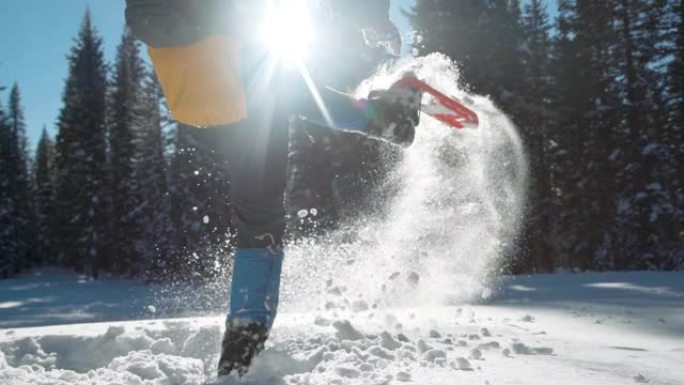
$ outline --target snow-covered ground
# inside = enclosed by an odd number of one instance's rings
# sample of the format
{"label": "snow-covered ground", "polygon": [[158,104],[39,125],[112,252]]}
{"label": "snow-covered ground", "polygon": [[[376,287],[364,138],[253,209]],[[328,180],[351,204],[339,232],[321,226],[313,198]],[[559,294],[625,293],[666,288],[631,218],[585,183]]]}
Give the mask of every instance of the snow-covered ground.
{"label": "snow-covered ground", "polygon": [[[492,298],[480,305],[373,309],[355,308],[280,314],[267,348],[242,383],[260,385],[293,384],[531,384],[684,384],[684,273],[616,273],[573,275],[567,274],[508,278],[501,281]],[[37,384],[200,384],[217,382],[212,376],[217,359],[223,316],[155,319],[160,299],[151,288],[134,282],[118,280],[89,281],[65,272],[49,271],[0,282],[0,383],[4,385]],[[109,322],[127,317],[136,321]],[[225,384],[239,383],[234,379],[226,379]],[[178,307],[178,315],[188,310]],[[40,324],[49,326],[25,327]]]}

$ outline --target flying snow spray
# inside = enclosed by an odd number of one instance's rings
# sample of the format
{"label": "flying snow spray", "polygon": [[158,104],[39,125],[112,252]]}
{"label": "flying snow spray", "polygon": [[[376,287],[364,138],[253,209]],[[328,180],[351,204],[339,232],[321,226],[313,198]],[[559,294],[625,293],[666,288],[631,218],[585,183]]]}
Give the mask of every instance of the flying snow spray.
{"label": "flying snow spray", "polygon": [[[343,233],[336,232],[288,246],[283,281],[283,310],[314,309],[325,305],[351,308],[357,304],[382,308],[463,303],[487,297],[492,283],[517,235],[525,204],[527,165],[522,144],[512,123],[489,99],[469,94],[459,86],[458,71],[450,59],[443,55],[435,54],[426,57],[406,59],[389,69],[381,71],[359,87],[358,94],[364,96],[372,89],[386,89],[409,71],[447,95],[456,97],[478,113],[480,121],[479,128],[456,130],[424,114],[413,145],[404,151],[403,158],[391,173],[387,182],[395,188],[396,194],[386,203],[383,216],[371,211],[354,220]],[[349,240],[349,227],[353,230],[353,238]]]}

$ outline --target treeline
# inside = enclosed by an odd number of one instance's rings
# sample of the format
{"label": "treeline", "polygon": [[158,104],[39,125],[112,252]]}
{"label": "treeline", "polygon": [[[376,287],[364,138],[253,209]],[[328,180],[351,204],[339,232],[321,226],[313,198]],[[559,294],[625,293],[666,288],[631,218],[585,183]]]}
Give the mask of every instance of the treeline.
{"label": "treeline", "polygon": [[123,35],[112,67],[104,59],[102,41],[87,12],[68,58],[69,70],[63,93],[63,104],[57,122],[58,133],[54,141],[44,129],[34,156],[29,156],[19,87],[15,85],[10,92],[8,106],[0,108],[0,274],[6,277],[28,268],[45,265],[63,266],[96,277],[104,272],[126,277],[144,277],[150,280],[210,279],[223,273],[232,246],[227,194],[229,186],[219,160],[203,149],[195,130],[173,124],[166,113],[158,84],[152,71],[142,58],[139,45],[126,30]]}
{"label": "treeline", "polygon": [[525,141],[531,168],[530,197],[526,224],[514,272],[553,271],[558,268],[578,270],[684,269],[684,170],[681,163],[684,158],[684,3],[680,0],[560,0],[558,17],[551,21],[544,1],[491,0],[461,1],[419,0],[409,16],[420,36],[415,45],[419,53],[444,52],[458,63],[464,81],[473,92],[488,95],[514,119]]}
{"label": "treeline", "polygon": [[[684,269],[684,200],[682,160],[684,156],[684,68],[682,2],[659,0],[560,1],[559,17],[551,21],[542,1],[486,0],[464,1],[419,0],[409,17],[422,38],[415,41],[417,53],[444,52],[458,63],[464,83],[472,92],[488,95],[514,119],[525,142],[532,172],[526,225],[512,269],[516,272],[554,271],[559,268],[585,270]],[[54,140],[44,131],[34,154],[29,154],[19,87],[9,90],[6,104],[0,104],[0,276],[6,277],[28,268],[46,265],[67,267],[96,277],[104,273],[162,281],[214,279],[230,270],[230,255],[234,246],[230,221],[230,180],[223,157],[215,152],[205,131],[175,124],[168,115],[154,74],[141,57],[139,44],[125,31],[112,66],[104,60],[103,43],[87,13],[68,58],[69,68]],[[299,124],[292,126],[287,197],[290,237],[328,231],[356,210],[368,207],[366,198],[400,154],[393,146],[351,135]],[[373,58],[338,79],[337,89],[346,89],[371,74],[381,58]]]}

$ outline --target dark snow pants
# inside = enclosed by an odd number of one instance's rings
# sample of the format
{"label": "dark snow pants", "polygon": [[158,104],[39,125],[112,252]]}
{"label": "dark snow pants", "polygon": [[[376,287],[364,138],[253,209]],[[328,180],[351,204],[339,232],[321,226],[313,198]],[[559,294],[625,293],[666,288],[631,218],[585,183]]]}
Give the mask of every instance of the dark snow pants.
{"label": "dark snow pants", "polygon": [[270,85],[263,84],[263,70],[248,57],[243,68],[251,68],[245,79],[247,98],[248,116],[245,120],[229,125],[205,128],[197,128],[199,136],[205,141],[205,145],[226,160],[231,182],[231,193],[232,223],[238,231],[237,240],[238,248],[259,248],[277,246],[282,246],[285,223],[284,197],[289,139],[289,128],[292,112],[292,108],[282,90],[281,79],[274,77]]}

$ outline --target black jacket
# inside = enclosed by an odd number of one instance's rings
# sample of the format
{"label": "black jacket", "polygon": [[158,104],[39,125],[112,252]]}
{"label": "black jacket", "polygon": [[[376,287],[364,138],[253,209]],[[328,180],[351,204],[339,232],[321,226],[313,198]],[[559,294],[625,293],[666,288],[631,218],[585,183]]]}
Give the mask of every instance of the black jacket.
{"label": "black jacket", "polygon": [[[147,44],[157,48],[193,44],[213,34],[228,34],[238,36],[250,33],[258,23],[258,11],[264,8],[265,0],[127,0],[126,20],[134,35]],[[381,26],[389,23],[389,0],[318,0],[330,2],[335,24],[358,28],[377,25]],[[319,20],[323,25],[326,20]]]}

